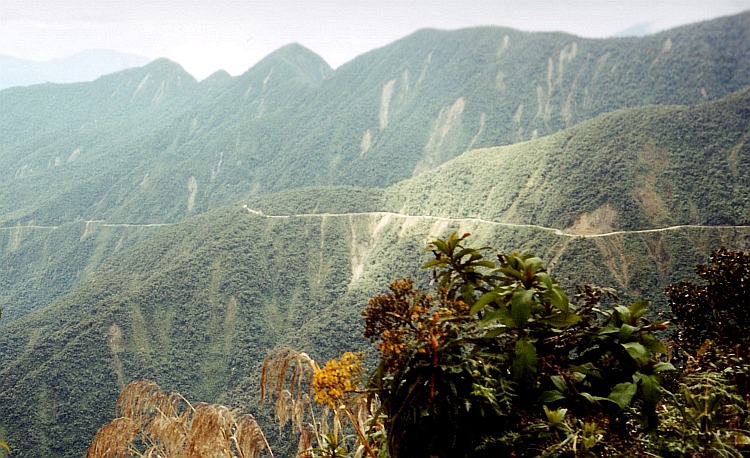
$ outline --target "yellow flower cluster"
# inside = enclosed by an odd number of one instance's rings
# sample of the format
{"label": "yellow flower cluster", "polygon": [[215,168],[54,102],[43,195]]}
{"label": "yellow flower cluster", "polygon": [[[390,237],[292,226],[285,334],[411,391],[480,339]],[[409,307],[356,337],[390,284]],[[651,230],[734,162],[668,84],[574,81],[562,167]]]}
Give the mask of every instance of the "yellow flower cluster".
{"label": "yellow flower cluster", "polygon": [[382,332],[381,339],[381,343],[377,344],[377,349],[381,352],[381,356],[386,369],[392,373],[396,370],[397,363],[400,361],[401,355],[406,346],[405,339],[406,333],[405,329],[401,328],[399,329],[391,330],[387,329]]}
{"label": "yellow flower cluster", "polygon": [[322,405],[328,405],[334,408],[341,404],[345,394],[357,390],[358,388],[360,377],[363,371],[362,363],[364,357],[362,353],[345,352],[342,356],[340,360],[331,360],[327,362],[324,368],[315,371],[313,377],[312,386],[315,393],[314,397],[316,402]]}

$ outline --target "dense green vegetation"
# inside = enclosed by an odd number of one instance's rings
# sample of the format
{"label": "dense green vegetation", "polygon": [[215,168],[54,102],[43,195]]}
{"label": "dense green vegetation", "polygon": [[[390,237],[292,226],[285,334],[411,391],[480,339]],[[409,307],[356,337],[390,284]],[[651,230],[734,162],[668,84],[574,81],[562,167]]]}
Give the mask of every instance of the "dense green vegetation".
{"label": "dense green vegetation", "polygon": [[[333,72],[319,57],[296,44],[280,49],[235,79],[219,73],[199,84],[176,64],[161,59],[141,68],[109,75],[91,83],[14,88],[1,92],[0,199],[4,209],[0,222],[34,221],[60,225],[77,217],[142,222],[158,217],[171,221],[246,197],[298,186],[341,184],[383,187],[434,167],[469,149],[512,143],[552,133],[608,111],[645,104],[690,104],[720,98],[750,83],[748,23],[748,13],[640,38],[592,40],[561,34],[525,33],[503,28],[482,28],[448,32],[426,30],[361,56]],[[191,177],[197,187],[192,205],[188,205]]]}
{"label": "dense green vegetation", "polygon": [[[238,457],[274,455],[272,449],[305,458],[362,457],[599,457],[743,457],[750,446],[747,400],[750,396],[747,383],[747,337],[742,332],[724,335],[728,326],[747,326],[742,308],[748,297],[747,282],[750,278],[750,255],[721,248],[711,253],[711,266],[697,266],[707,285],[684,282],[669,287],[670,303],[676,322],[647,319],[648,301],[619,306],[613,290],[589,284],[577,285],[573,302],[532,253],[501,254],[488,247],[474,249],[455,233],[428,244],[435,258],[422,266],[433,270],[434,289],[420,290],[409,277],[391,282],[388,293],[372,297],[364,310],[364,337],[377,344],[378,364],[366,377],[362,353],[347,352],[321,366],[306,353],[283,347],[266,357],[260,377],[260,399],[275,401],[274,416],[282,432],[288,424],[289,439],[273,448],[253,415],[216,404],[193,405],[178,393],[164,393],[153,380],[133,380],[117,400],[116,418],[96,432],[86,458],[157,455],[178,458],[195,458],[210,450],[230,450]],[[661,341],[655,335],[677,326],[676,339]],[[668,359],[681,352],[679,371]]]}
{"label": "dense green vegetation", "polygon": [[[532,224],[583,231],[605,232],[609,230],[654,228],[683,224],[722,225],[745,225],[750,223],[750,144],[747,140],[750,129],[750,90],[746,89],[718,101],[689,107],[645,107],[614,112],[544,138],[511,146],[471,151],[445,165],[413,179],[392,186],[386,192],[387,201],[407,214],[428,214],[457,217],[479,217],[495,221]],[[592,220],[587,224],[580,219],[587,212]]]}
{"label": "dense green vegetation", "polygon": [[[595,456],[744,457],[750,445],[748,411],[747,317],[743,310],[750,296],[746,283],[750,280],[750,255],[721,248],[711,254],[711,265],[696,268],[706,285],[683,281],[667,288],[677,331],[668,342],[659,341],[654,333],[668,329],[669,322],[646,319],[647,301],[621,306],[611,290],[588,284],[578,285],[574,305],[532,254],[497,254],[497,262],[483,255],[490,249],[467,247],[465,238],[454,233],[429,245],[436,258],[423,266],[432,269],[437,288],[433,295],[419,290],[408,279],[392,282],[389,293],[372,298],[365,311],[365,336],[378,343],[380,361],[367,386],[381,397],[386,439],[375,443],[395,456],[441,456],[591,457]],[[679,352],[680,372],[667,359],[672,352]],[[358,390],[350,387],[348,397],[356,396]]]}
{"label": "dense green vegetation", "polygon": [[[517,142],[559,131],[606,112],[644,104],[692,104],[725,96],[750,83],[748,13],[670,30],[650,37],[591,40],[563,34],[525,33],[503,28],[480,28],[447,32],[425,30],[357,58],[333,72],[321,58],[297,44],[283,47],[237,78],[220,71],[199,83],[176,64],[163,59],[86,83],[67,85],[50,84],[0,91],[0,226],[64,226],[78,221],[103,220],[112,223],[168,223],[240,200],[284,189],[331,184],[383,187],[433,168],[467,150]],[[718,223],[745,220],[743,196],[747,156],[742,151],[720,158],[730,145],[740,145],[747,113],[726,111],[718,117],[702,108],[662,112],[651,108],[630,119],[614,118],[575,132],[569,143],[565,135],[517,152],[530,157],[510,174],[523,181],[506,187],[510,193],[488,207],[501,209],[534,170],[544,177],[551,168],[568,172],[590,156],[597,174],[570,174],[546,182],[545,196],[553,185],[579,190],[582,177],[591,185],[606,183],[609,195],[595,193],[596,186],[562,196],[561,206],[575,199],[575,210],[566,212],[537,199],[527,202],[537,209],[511,208],[535,214],[504,218],[567,225],[580,213],[594,210],[608,200],[620,213],[619,227],[645,227],[665,221]],[[38,255],[16,254],[34,261],[26,273],[2,271],[0,280],[7,319],[14,319],[64,293],[99,261],[86,259],[87,248],[77,246],[72,235],[59,252],[77,254],[77,261],[53,254],[49,265]],[[54,273],[49,291],[34,292],[28,288],[57,264],[70,266],[70,271]],[[617,185],[640,190],[636,199],[646,200],[654,215],[623,214],[625,208],[634,209],[633,192],[623,192]],[[699,174],[688,175],[697,162],[710,169],[711,184],[690,188]],[[473,208],[440,207],[449,214],[490,215],[475,198]],[[572,154],[565,162],[536,160],[550,148]],[[670,162],[650,175],[651,162],[658,164],[664,147]],[[728,189],[719,182],[728,172],[738,186]],[[389,200],[388,209],[401,209],[403,197]],[[639,150],[648,151],[637,166],[630,158]],[[670,115],[681,117],[678,137]],[[650,198],[655,194],[668,208],[668,213]],[[701,134],[686,135],[694,123]],[[631,167],[618,168],[619,160],[630,161]],[[623,127],[633,122],[639,130]],[[615,132],[619,141],[607,139]]]}
{"label": "dense green vegetation", "polygon": [[430,295],[415,288],[408,279],[391,283],[391,293],[371,299],[365,312],[365,336],[377,342],[382,357],[368,384],[381,396],[388,438],[387,448],[392,456],[430,457],[493,456],[619,456],[625,445],[629,456],[643,455],[643,449],[631,438],[632,421],[639,416],[645,430],[656,429],[662,372],[674,369],[671,364],[659,361],[659,354],[667,354],[666,348],[652,333],[666,328],[666,324],[643,319],[649,303],[640,301],[627,306],[603,306],[604,291],[590,285],[581,285],[578,306],[570,304],[565,293],[543,267],[541,260],[528,253],[497,254],[496,261],[464,243],[469,234],[459,237],[455,232],[445,239],[435,239],[430,246],[435,258],[423,267],[432,267],[438,289]]}
{"label": "dense green vegetation", "polygon": [[[322,187],[283,191],[270,199],[256,198],[247,201],[250,208],[272,215],[306,213],[392,211],[415,215],[477,218],[519,224],[535,224],[563,229],[574,234],[654,228],[685,224],[710,225],[746,225],[750,219],[747,197],[750,193],[750,142],[746,141],[750,123],[750,91],[744,90],[714,102],[688,107],[643,107],[606,114],[554,135],[511,146],[471,151],[436,169],[383,190],[375,189]],[[101,223],[78,221],[53,230],[18,227],[15,223],[0,231],[0,258],[4,261],[0,270],[1,298],[7,317],[12,319],[46,304],[65,293],[110,255],[154,233],[159,227],[104,227]],[[703,243],[696,251],[692,241],[666,233],[654,233],[623,241],[599,240],[592,254],[609,258],[609,270],[616,271],[609,283],[628,291],[645,290],[652,292],[689,274],[692,265],[712,247]],[[660,275],[655,278],[628,271],[628,265],[640,265],[657,262]],[[734,231],[726,228],[721,236],[709,231],[718,245]],[[162,214],[145,217],[144,222],[162,221]],[[138,222],[138,218],[123,217],[109,222]],[[644,257],[634,256],[630,251],[647,253]]]}
{"label": "dense green vegetation", "polygon": [[40,228],[17,226],[0,230],[0,297],[0,304],[6,307],[5,319],[12,320],[52,302],[57,298],[66,294],[81,280],[95,271],[105,260],[137,242],[154,234],[161,227],[133,227],[123,226],[113,227],[103,226],[103,222],[87,222],[80,221],[53,228]]}
{"label": "dense green vegetation", "polygon": [[[216,401],[253,408],[257,405],[257,380],[260,364],[270,348],[284,344],[307,350],[317,360],[327,360],[345,349],[362,348],[360,309],[369,297],[381,292],[394,276],[417,278],[417,286],[427,289],[429,280],[418,270],[430,256],[421,250],[426,236],[470,231],[476,244],[493,244],[505,251],[524,249],[538,253],[543,260],[552,260],[564,245],[564,252],[557,257],[553,272],[569,292],[575,282],[592,281],[622,290],[616,280],[621,272],[630,276],[630,295],[660,300],[661,268],[667,269],[665,280],[692,278],[690,265],[697,259],[705,259],[702,244],[740,246],[747,243],[747,231],[685,230],[663,234],[622,236],[606,240],[614,248],[625,245],[622,254],[632,265],[608,264],[596,239],[562,237],[548,231],[531,228],[507,228],[478,223],[444,223],[431,219],[411,220],[385,215],[267,218],[249,213],[240,203],[167,227],[109,260],[55,304],[5,324],[0,335],[0,417],[16,456],[80,456],[98,427],[110,420],[112,402],[123,385],[135,377],[148,377],[195,400]],[[357,194],[343,188],[337,200],[326,190],[327,211],[356,207]],[[671,256],[657,264],[648,249],[662,245]],[[282,200],[270,196],[266,209],[283,213]],[[371,196],[362,192],[363,206]],[[686,265],[684,273],[671,265]]]}
{"label": "dense green vegetation", "polygon": [[[682,280],[698,280],[692,268],[718,246],[750,251],[750,234],[749,225],[750,163],[750,73],[750,12],[637,39],[588,40],[561,34],[532,34],[497,28],[443,32],[426,30],[360,57],[333,72],[319,57],[298,45],[285,46],[236,79],[220,72],[199,83],[175,64],[164,60],[82,84],[14,88],[0,92],[0,299],[6,320],[0,329],[0,429],[17,456],[80,456],[98,427],[108,421],[116,393],[132,378],[147,377],[192,399],[255,407],[259,367],[268,349],[287,343],[323,360],[339,355],[342,349],[366,349],[360,336],[362,305],[396,278],[414,277],[416,288],[427,289],[430,281],[418,269],[430,256],[422,250],[427,239],[470,231],[474,243],[507,252],[527,250],[537,254],[569,295],[577,283],[591,282],[616,289],[623,304],[645,297],[665,311],[664,287]],[[679,225],[692,226],[652,232],[637,231]]]}

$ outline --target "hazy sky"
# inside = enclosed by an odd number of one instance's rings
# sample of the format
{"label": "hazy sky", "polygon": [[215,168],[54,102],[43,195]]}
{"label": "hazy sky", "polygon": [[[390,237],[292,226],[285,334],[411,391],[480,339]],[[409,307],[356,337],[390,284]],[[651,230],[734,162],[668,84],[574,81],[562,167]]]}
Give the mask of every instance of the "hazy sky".
{"label": "hazy sky", "polygon": [[87,49],[103,48],[143,55],[151,58],[166,57],[178,62],[200,80],[221,67],[235,75],[242,73],[267,54],[287,43],[298,42],[320,55],[334,68],[364,52],[387,44],[425,27],[452,29],[480,25],[497,25],[532,31],[563,31],[586,37],[606,37],[640,23],[651,23],[651,29],[657,31],[683,24],[750,10],[750,0],[494,0],[432,1],[297,0],[293,1],[219,0],[204,1],[90,0],[0,0],[0,54],[37,60],[46,60],[68,56]]}

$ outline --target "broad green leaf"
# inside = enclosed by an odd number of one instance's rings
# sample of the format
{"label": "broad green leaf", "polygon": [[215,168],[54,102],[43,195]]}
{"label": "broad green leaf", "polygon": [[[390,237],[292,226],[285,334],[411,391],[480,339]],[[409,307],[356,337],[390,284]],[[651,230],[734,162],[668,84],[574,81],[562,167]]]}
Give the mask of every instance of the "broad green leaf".
{"label": "broad green leaf", "polygon": [[521,272],[517,270],[510,267],[509,267],[504,266],[497,269],[499,271],[505,275],[512,278],[516,279],[520,279],[523,277],[522,276]]}
{"label": "broad green leaf", "polygon": [[481,323],[485,326],[494,324],[499,321],[505,324],[506,318],[508,318],[508,313],[510,313],[506,307],[501,307],[496,310],[491,310],[484,314]]}
{"label": "broad green leaf", "polygon": [[523,339],[517,341],[515,345],[515,356],[512,365],[512,375],[513,379],[516,383],[523,384],[531,383],[534,379],[537,369],[537,355],[535,346],[528,341]]}
{"label": "broad green leaf", "polygon": [[653,371],[653,372],[658,374],[659,373],[663,371],[670,370],[676,370],[674,366],[670,363],[666,362],[659,362],[654,366]]}
{"label": "broad green leaf", "polygon": [[570,370],[574,372],[578,372],[586,375],[594,377],[598,379],[602,379],[601,372],[591,363],[585,363],[585,364],[577,366],[576,365],[570,366]]}
{"label": "broad green leaf", "polygon": [[459,242],[459,240],[456,232],[453,232],[449,237],[447,241],[447,245],[450,249],[452,252],[456,248]]}
{"label": "broad green leaf", "polygon": [[626,323],[620,327],[619,334],[619,340],[622,344],[622,342],[627,342],[633,334],[637,329],[639,329]]}
{"label": "broad green leaf", "polygon": [[614,307],[615,312],[619,318],[621,322],[628,323],[630,323],[631,319],[631,315],[630,311],[627,307],[621,306],[620,307],[619,305]]}
{"label": "broad green leaf", "polygon": [[622,409],[626,408],[630,403],[632,399],[637,392],[637,384],[629,382],[625,382],[616,385],[611,392],[608,397],[608,398],[614,402]]}
{"label": "broad green leaf", "polygon": [[658,340],[650,334],[643,334],[642,337],[642,343],[644,347],[655,353],[667,354],[667,350],[663,343]]}
{"label": "broad green leaf", "polygon": [[489,268],[493,268],[496,266],[495,265],[492,261],[486,260],[482,260],[474,263],[477,266],[485,267]]}
{"label": "broad green leaf", "polygon": [[441,239],[437,239],[432,242],[433,246],[434,245],[441,251],[445,253],[449,252],[448,251],[448,246],[445,241]]}
{"label": "broad green leaf", "polygon": [[567,386],[565,381],[563,377],[558,375],[554,375],[550,377],[550,378],[553,383],[558,390],[563,393],[567,391]]}
{"label": "broad green leaf", "polygon": [[553,282],[551,277],[545,272],[540,272],[535,275],[535,276],[537,283],[542,283],[545,287],[547,290],[551,290],[553,286]]}
{"label": "broad green leaf", "polygon": [[655,409],[661,398],[661,388],[658,380],[656,376],[643,374],[639,372],[634,375],[633,376],[634,381],[640,380],[643,394],[643,400],[645,405],[651,410]]}
{"label": "broad green leaf", "polygon": [[559,391],[555,390],[547,391],[542,393],[540,397],[540,401],[544,404],[552,403],[566,398],[564,394]]}
{"label": "broad green leaf", "polygon": [[631,357],[638,365],[640,367],[644,366],[648,361],[650,359],[651,355],[650,351],[641,344],[637,342],[629,342],[622,345],[626,351]]}
{"label": "broad green leaf", "polygon": [[513,295],[511,299],[511,316],[517,328],[525,326],[531,314],[531,304],[533,299],[534,289],[526,290],[519,288]]}
{"label": "broad green leaf", "polygon": [[558,286],[554,284],[548,291],[548,297],[552,306],[553,306],[559,310],[566,312],[569,308],[569,303],[568,298],[564,291]]}
{"label": "broad green leaf", "polygon": [[454,255],[455,259],[459,260],[465,256],[475,251],[474,249],[470,248],[464,248]]}
{"label": "broad green leaf", "polygon": [[426,269],[434,266],[447,264],[447,261],[446,261],[442,259],[435,259],[425,263],[422,267],[422,268]]}
{"label": "broad green leaf", "polygon": [[631,304],[628,308],[630,312],[632,319],[636,320],[642,317],[650,306],[650,302],[646,301],[636,301]]}
{"label": "broad green leaf", "polygon": [[581,318],[577,314],[568,312],[561,312],[556,314],[539,320],[541,322],[557,328],[565,328],[580,322]]}
{"label": "broad green leaf", "polygon": [[614,401],[608,398],[597,396],[592,395],[586,392],[580,392],[579,394],[592,403],[597,403],[600,401],[614,402]]}
{"label": "broad green leaf", "polygon": [[500,294],[495,291],[491,291],[484,294],[474,303],[469,312],[469,314],[473,316],[483,309],[488,304],[495,301],[500,298]]}
{"label": "broad green leaf", "polygon": [[543,269],[543,262],[540,258],[536,257],[531,257],[524,261],[525,268],[524,270],[530,270],[535,273]]}
{"label": "broad green leaf", "polygon": [[598,335],[602,335],[618,333],[620,328],[611,324],[608,324],[600,329],[598,333]]}
{"label": "broad green leaf", "polygon": [[481,321],[483,325],[493,324],[498,321],[504,322],[508,315],[508,311],[506,307],[501,307],[501,308],[487,312],[483,317]]}

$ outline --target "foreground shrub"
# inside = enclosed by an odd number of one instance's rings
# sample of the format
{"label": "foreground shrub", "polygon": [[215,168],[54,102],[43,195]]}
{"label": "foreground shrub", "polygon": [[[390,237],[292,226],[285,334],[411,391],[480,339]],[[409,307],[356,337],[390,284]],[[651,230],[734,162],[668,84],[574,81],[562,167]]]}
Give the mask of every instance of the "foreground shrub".
{"label": "foreground shrub", "polygon": [[659,421],[655,410],[661,399],[661,373],[674,367],[657,359],[667,349],[652,333],[667,326],[664,322],[651,323],[645,318],[648,302],[603,307],[602,295],[617,299],[610,291],[587,285],[579,289],[580,306],[570,304],[565,293],[543,267],[540,259],[528,254],[497,255],[495,261],[485,258],[482,251],[464,246],[465,237],[454,234],[446,240],[436,240],[430,245],[435,259],[424,266],[433,269],[437,290],[433,295],[421,292],[408,278],[391,283],[390,293],[373,298],[365,311],[365,336],[377,344],[382,359],[370,379],[369,388],[379,395],[385,417],[391,456],[560,456],[571,453],[617,454],[625,443],[633,454],[641,444],[631,432],[637,420],[644,429],[654,429]]}

